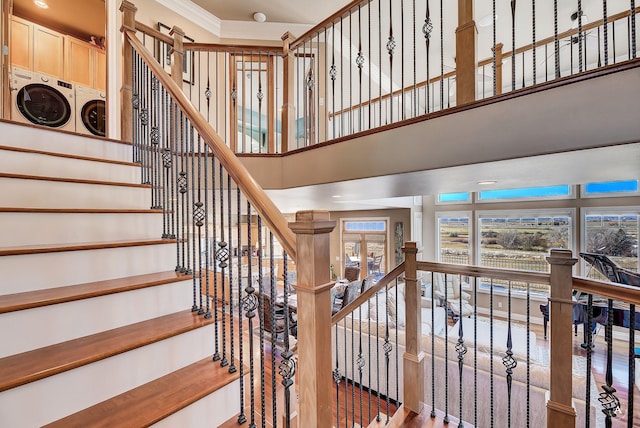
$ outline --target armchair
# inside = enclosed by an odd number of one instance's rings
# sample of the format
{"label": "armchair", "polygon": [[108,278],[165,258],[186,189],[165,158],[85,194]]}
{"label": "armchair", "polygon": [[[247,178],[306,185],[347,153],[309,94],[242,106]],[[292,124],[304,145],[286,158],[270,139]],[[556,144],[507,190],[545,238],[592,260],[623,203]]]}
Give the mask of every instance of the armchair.
{"label": "armchair", "polygon": [[[459,318],[471,316],[473,312],[473,307],[469,304],[470,294],[464,291],[460,292],[460,279],[458,275],[453,275],[438,273],[434,273],[433,278],[434,294],[440,301],[442,305],[446,304],[448,313],[454,321]],[[445,286],[446,288],[446,301],[445,298]]]}
{"label": "armchair", "polygon": [[[289,336],[292,341],[291,336],[296,337],[297,335],[297,321],[294,313],[286,308],[276,305],[275,306],[274,310],[272,310],[272,303],[269,295],[264,293],[260,293],[260,298],[263,299],[263,309],[262,314],[264,332],[269,336],[273,332],[275,332],[274,340],[277,345],[284,346],[286,337]],[[289,331],[286,331],[286,320],[287,314],[289,317]],[[290,343],[290,348],[295,349],[295,339],[293,339],[293,344]]]}

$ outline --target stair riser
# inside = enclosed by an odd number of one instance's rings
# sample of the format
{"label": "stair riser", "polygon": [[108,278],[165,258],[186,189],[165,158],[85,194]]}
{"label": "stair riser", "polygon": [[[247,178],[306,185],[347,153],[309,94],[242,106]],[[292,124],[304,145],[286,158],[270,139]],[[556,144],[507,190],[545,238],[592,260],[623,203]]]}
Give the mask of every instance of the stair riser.
{"label": "stair riser", "polygon": [[29,149],[91,157],[121,161],[131,161],[132,157],[130,145],[120,143],[57,132],[49,130],[14,124],[0,123],[0,133],[3,137],[4,145]]}
{"label": "stair riser", "polygon": [[0,236],[2,236],[2,247],[9,247],[61,243],[103,242],[110,241],[156,239],[163,235],[162,213],[12,213],[0,213]]}
{"label": "stair riser", "polygon": [[3,274],[3,279],[0,283],[0,294],[9,294],[84,283],[171,270],[175,269],[176,255],[176,243],[131,247],[73,251],[53,253],[6,256],[0,257],[0,270]]}
{"label": "stair riser", "polygon": [[0,393],[0,411],[3,427],[36,427],[49,423],[172,372],[213,354],[213,343],[214,325],[210,325],[198,329],[72,370]]}
{"label": "stair riser", "polygon": [[222,388],[153,425],[154,428],[195,427],[204,425],[212,427],[217,427],[239,413],[240,380],[236,380]]}
{"label": "stair riser", "polygon": [[[0,358],[100,332],[173,313],[191,309],[193,300],[192,281],[183,281],[158,286],[37,308],[0,314],[0,331],[3,331],[3,345],[0,349]],[[21,326],[17,330],[14,326]]]}
{"label": "stair riser", "polygon": [[151,193],[148,188],[79,183],[73,182],[64,182],[24,179],[0,178],[0,206],[9,207],[36,208],[83,208],[106,209],[110,208],[117,209],[149,209],[151,202]]}
{"label": "stair riser", "polygon": [[53,156],[35,153],[29,153],[7,150],[0,150],[0,171],[6,173],[80,179],[124,182],[131,183],[140,183],[140,167],[100,162]]}

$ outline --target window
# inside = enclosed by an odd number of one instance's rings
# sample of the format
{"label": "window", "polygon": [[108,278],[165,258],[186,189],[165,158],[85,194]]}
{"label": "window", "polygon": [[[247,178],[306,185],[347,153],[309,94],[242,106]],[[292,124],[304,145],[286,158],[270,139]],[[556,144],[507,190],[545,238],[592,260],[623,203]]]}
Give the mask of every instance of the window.
{"label": "window", "polygon": [[471,202],[471,192],[460,192],[458,193],[443,193],[438,195],[437,204],[447,204],[464,203]]}
{"label": "window", "polygon": [[[586,210],[584,218],[584,251],[593,253],[604,254],[623,268],[638,271],[638,238],[640,230],[640,208],[612,208],[608,209],[598,209]],[[582,260],[585,275],[593,278],[602,279],[606,278]]]}
{"label": "window", "polygon": [[371,275],[377,278],[382,277],[387,270],[387,257],[388,251],[387,244],[388,240],[387,238],[388,230],[387,225],[388,221],[377,218],[373,219],[351,220],[343,220],[341,230],[343,266],[343,272],[345,267],[355,267],[359,268],[359,274],[361,279]]}
{"label": "window", "polygon": [[598,197],[621,196],[637,195],[639,192],[639,180],[630,180],[628,181],[602,182],[585,184],[582,188],[582,197]]}
{"label": "window", "polygon": [[557,185],[555,186],[536,187],[526,188],[494,190],[487,190],[478,192],[478,202],[492,202],[510,200],[529,200],[552,199],[565,199],[573,196],[573,187],[569,185]]}
{"label": "window", "polygon": [[448,215],[445,213],[440,213],[437,220],[438,240],[437,247],[438,261],[445,263],[464,264],[472,264],[470,250],[470,239],[471,234],[470,221],[470,217],[468,213],[459,212]]}
{"label": "window", "polygon": [[478,219],[478,236],[480,260],[480,266],[548,272],[549,268],[546,258],[551,248],[572,248],[572,213],[545,211],[537,212],[512,211],[510,212],[480,213]]}

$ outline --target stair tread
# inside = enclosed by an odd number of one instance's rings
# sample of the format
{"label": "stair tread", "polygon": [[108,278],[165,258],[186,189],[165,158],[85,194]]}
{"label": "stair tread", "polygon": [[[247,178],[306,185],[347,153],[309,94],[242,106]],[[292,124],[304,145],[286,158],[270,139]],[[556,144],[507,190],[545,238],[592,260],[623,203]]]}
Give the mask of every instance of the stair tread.
{"label": "stair tread", "polygon": [[76,251],[111,248],[120,248],[138,246],[143,246],[175,243],[176,239],[169,239],[159,238],[157,239],[127,240],[121,241],[90,242],[86,243],[62,244],[52,244],[34,245],[0,248],[0,256],[6,256],[49,253],[72,251]]}
{"label": "stair tread", "polygon": [[141,165],[131,162],[114,160],[92,157],[77,155],[55,152],[46,151],[42,150],[18,147],[2,145],[0,145],[0,150],[10,151],[43,155],[73,159],[112,164],[118,165],[133,166],[138,167]]}
{"label": "stair tread", "polygon": [[110,330],[10,356],[0,359],[0,392],[12,388],[85,365],[189,331],[213,323],[213,319],[206,319],[189,310],[175,313]]}
{"label": "stair tread", "polygon": [[[244,410],[245,417],[247,418],[247,422],[240,424],[237,419],[239,414],[234,415],[232,418],[221,424],[218,428],[226,428],[243,427],[248,426],[247,424],[251,422],[250,411],[251,411],[250,406],[246,406]],[[262,417],[258,411],[254,411],[254,421],[257,426],[262,426]],[[265,420],[265,427],[273,427],[272,423],[268,420]]]}
{"label": "stair tread", "polygon": [[239,372],[230,374],[227,367],[221,367],[219,363],[215,362],[209,357],[143,385],[59,420],[45,426],[50,428],[61,427],[85,427],[90,426],[95,428],[121,426],[148,426],[161,420],[200,399],[218,390],[239,378]]}
{"label": "stair tread", "polygon": [[167,271],[102,281],[31,291],[0,296],[0,314],[15,311],[28,309],[89,298],[133,290],[191,279],[191,275],[186,275],[172,271]]}
{"label": "stair tread", "polygon": [[99,180],[86,179],[68,178],[45,176],[6,173],[0,172],[0,178],[20,179],[48,181],[87,184],[103,185],[129,187],[151,189],[151,184],[145,184],[122,182]]}

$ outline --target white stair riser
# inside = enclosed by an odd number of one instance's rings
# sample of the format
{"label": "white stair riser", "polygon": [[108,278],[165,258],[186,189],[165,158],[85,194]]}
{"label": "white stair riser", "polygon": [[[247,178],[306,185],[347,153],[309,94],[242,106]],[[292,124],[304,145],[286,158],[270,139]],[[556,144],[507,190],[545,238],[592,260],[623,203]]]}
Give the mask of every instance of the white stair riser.
{"label": "white stair riser", "polygon": [[148,188],[140,187],[119,186],[96,184],[89,184],[73,182],[63,182],[27,179],[0,178],[0,206],[9,207],[36,208],[85,208],[104,209],[108,208],[119,209],[149,209],[151,202],[151,192]]}
{"label": "white stair riser", "polygon": [[155,343],[53,376],[0,393],[0,411],[3,427],[37,427],[54,421],[146,383],[179,369],[213,354],[213,324]]}
{"label": "white stair riser", "polygon": [[0,257],[0,270],[3,274],[3,279],[0,283],[0,294],[8,294],[84,283],[171,270],[175,269],[176,257],[176,243],[171,243],[154,245],[90,250],[71,251],[52,253],[6,256]]}
{"label": "white stair riser", "polygon": [[76,243],[152,239],[161,238],[163,230],[162,213],[21,213],[0,213],[0,232],[3,247],[60,243],[70,244]]}
{"label": "white stair riser", "polygon": [[[0,358],[85,336],[185,310],[192,308],[192,281],[188,280],[141,289],[26,310],[0,314],[0,331],[3,331],[3,345],[0,349]],[[14,326],[21,326],[17,330]]]}
{"label": "white stair riser", "polygon": [[65,178],[111,181],[134,183],[139,183],[141,174],[139,167],[128,165],[115,164],[47,155],[35,153],[29,153],[7,150],[0,150],[0,171],[5,173],[42,176]]}
{"label": "white stair riser", "polygon": [[240,389],[240,379],[233,382],[164,419],[153,425],[151,425],[155,428],[194,427],[201,426],[206,420],[206,426],[215,427],[220,425],[240,413],[239,403]]}
{"label": "white stair riser", "polygon": [[75,135],[44,129],[16,124],[0,123],[0,133],[3,137],[3,145],[59,153],[71,154],[83,156],[122,161],[131,161],[132,157],[131,145],[110,141]]}

